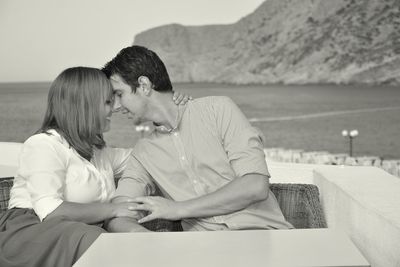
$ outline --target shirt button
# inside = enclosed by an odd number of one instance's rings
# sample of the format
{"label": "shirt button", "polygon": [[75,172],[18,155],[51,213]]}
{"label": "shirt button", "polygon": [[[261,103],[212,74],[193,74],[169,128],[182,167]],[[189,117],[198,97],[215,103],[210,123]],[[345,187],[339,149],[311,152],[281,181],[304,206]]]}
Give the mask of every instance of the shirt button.
{"label": "shirt button", "polygon": [[198,183],[197,180],[192,181],[195,183],[193,184],[197,184]]}
{"label": "shirt button", "polygon": [[178,137],[176,136],[178,136],[178,133],[176,132],[174,132],[174,136]]}
{"label": "shirt button", "polygon": [[181,160],[185,160],[185,157],[183,156],[182,155]]}

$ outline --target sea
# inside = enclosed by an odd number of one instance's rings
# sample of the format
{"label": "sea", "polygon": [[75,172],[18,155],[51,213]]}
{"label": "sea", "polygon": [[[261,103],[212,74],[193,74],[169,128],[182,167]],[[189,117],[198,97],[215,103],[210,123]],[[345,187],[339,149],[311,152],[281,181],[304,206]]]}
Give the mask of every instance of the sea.
{"label": "sea", "polygon": [[[353,139],[353,156],[376,156],[386,159],[400,159],[400,88],[395,86],[341,85],[240,85],[201,83],[179,83],[174,85],[174,90],[178,91],[196,98],[219,95],[229,96],[239,107],[253,126],[258,128],[263,134],[266,148],[298,149],[306,151],[325,151],[331,153],[349,153],[349,142],[348,137],[342,137],[342,130],[357,130],[359,135]],[[41,82],[39,83],[0,83],[0,142],[22,142],[37,131],[41,124],[46,107],[47,95],[51,82]],[[129,147],[134,146],[138,139],[146,135],[146,132],[139,132],[129,119],[125,115],[116,113],[113,117],[111,126],[112,130],[104,135],[108,145],[118,147]]]}

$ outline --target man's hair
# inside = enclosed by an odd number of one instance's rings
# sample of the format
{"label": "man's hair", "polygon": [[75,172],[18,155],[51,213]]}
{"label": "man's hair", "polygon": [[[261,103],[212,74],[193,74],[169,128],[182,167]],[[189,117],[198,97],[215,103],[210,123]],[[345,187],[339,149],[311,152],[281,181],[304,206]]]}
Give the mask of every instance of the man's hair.
{"label": "man's hair", "polygon": [[138,78],[141,76],[147,76],[152,83],[154,91],[165,92],[172,91],[173,88],[165,65],[156,53],[144,47],[132,45],[134,46],[127,47],[121,50],[111,61],[106,64],[102,70],[108,78],[117,73],[127,84],[131,86],[131,89],[135,92],[137,87],[139,87]]}
{"label": "man's hair", "polygon": [[92,159],[94,146],[100,149],[106,145],[102,135],[103,125],[103,121],[100,114],[104,114],[106,101],[112,100],[113,95],[112,86],[110,82],[102,71],[94,68],[80,67],[75,67],[64,70],[52,83],[48,95],[48,99],[47,108],[42,125],[37,133],[48,133],[48,130],[55,129],[80,155],[88,160]]}

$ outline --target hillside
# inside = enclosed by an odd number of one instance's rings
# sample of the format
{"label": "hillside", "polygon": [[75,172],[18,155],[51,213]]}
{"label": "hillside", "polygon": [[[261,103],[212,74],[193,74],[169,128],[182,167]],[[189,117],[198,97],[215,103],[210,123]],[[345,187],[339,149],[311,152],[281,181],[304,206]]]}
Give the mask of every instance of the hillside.
{"label": "hillside", "polygon": [[356,83],[400,85],[400,1],[394,0],[267,0],[252,13],[233,24],[227,25],[185,26],[174,24],[151,29],[135,36],[134,44],[147,46],[157,52],[165,62],[174,82],[222,82],[242,84],[257,83],[265,84],[272,83],[298,84],[313,83],[332,83],[341,84]]}

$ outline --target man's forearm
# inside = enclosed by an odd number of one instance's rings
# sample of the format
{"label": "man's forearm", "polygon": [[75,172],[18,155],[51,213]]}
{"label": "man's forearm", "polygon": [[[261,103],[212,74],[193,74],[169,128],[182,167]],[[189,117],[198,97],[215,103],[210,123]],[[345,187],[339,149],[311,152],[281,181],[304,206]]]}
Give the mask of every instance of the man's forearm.
{"label": "man's forearm", "polygon": [[[139,211],[137,218],[123,217],[116,217],[112,218],[105,223],[105,228],[110,232],[139,232],[150,231],[138,223],[138,219],[142,217],[142,216]],[[127,197],[117,197],[112,200],[112,203],[122,203],[129,200],[129,198]]]}
{"label": "man's forearm", "polygon": [[178,205],[180,208],[180,217],[184,218],[199,217],[207,217],[228,214],[243,209],[256,202],[264,200],[268,197],[269,186],[268,179],[264,176],[256,174],[250,174],[237,178],[231,182],[214,192],[195,199],[179,202]]}
{"label": "man's forearm", "polygon": [[149,230],[139,224],[138,223],[136,219],[125,217],[118,217],[110,220],[106,223],[106,230],[110,232],[142,232],[149,231]]}
{"label": "man's forearm", "polygon": [[214,192],[200,197],[184,201],[175,201],[160,197],[138,197],[133,200],[138,203],[136,210],[149,211],[148,215],[138,220],[139,224],[156,219],[178,220],[186,218],[193,218],[217,216],[235,212],[245,208],[254,203],[267,199],[269,190],[269,185],[268,178],[262,175],[256,174],[250,174],[237,178]]}

